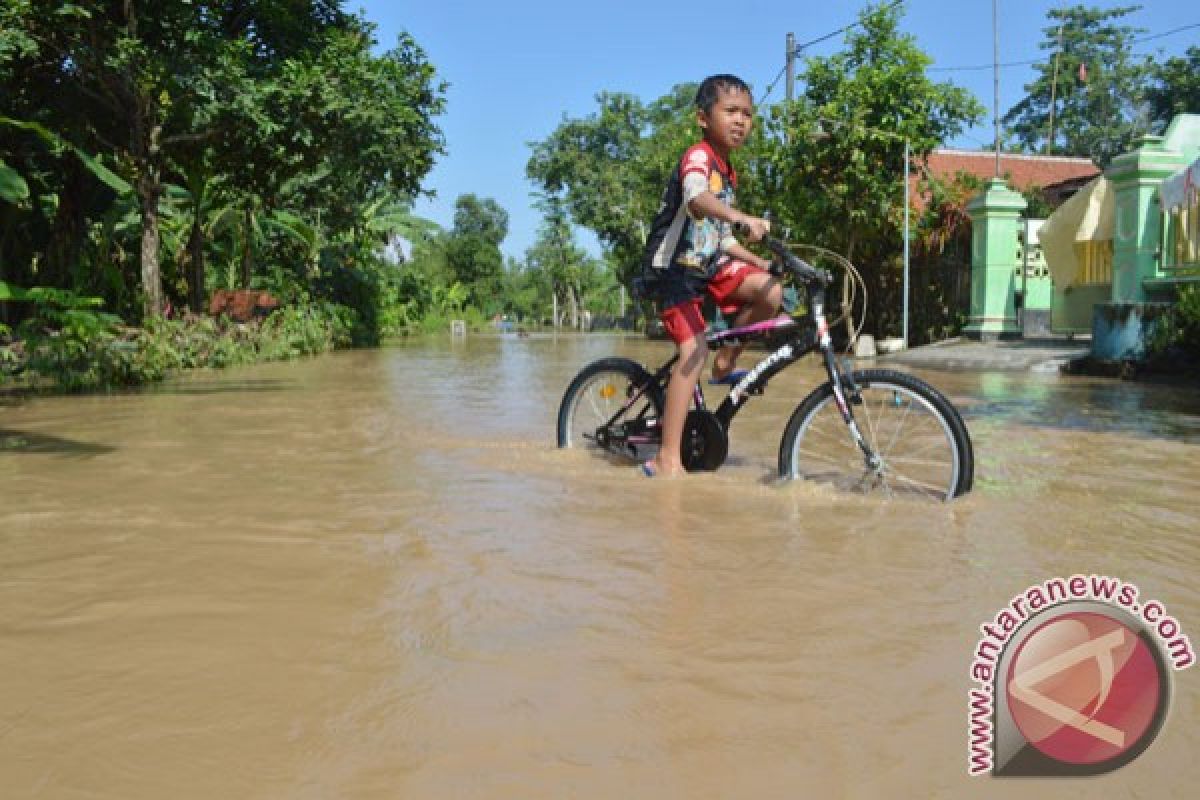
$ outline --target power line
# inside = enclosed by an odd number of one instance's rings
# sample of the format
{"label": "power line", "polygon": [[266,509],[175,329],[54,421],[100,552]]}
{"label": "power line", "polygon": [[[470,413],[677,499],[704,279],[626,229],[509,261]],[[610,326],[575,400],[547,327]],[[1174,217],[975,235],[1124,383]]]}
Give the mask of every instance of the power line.
{"label": "power line", "polygon": [[780,79],[784,74],[786,70],[786,64],[785,64],[769,85],[763,94],[757,102],[756,105],[760,106],[772,92]]}
{"label": "power line", "polygon": [[[1200,23],[1195,23],[1153,35],[1131,40],[1129,44],[1140,44],[1145,42],[1163,38],[1184,31],[1200,27]],[[926,70],[932,72],[971,71],[989,70],[993,68],[992,64],[979,65],[948,67],[930,67]],[[1026,66],[1042,63],[1044,59],[1032,59],[1030,60],[1001,63],[999,67],[1004,68]],[[1134,54],[1138,55],[1150,55],[1148,54]]]}
{"label": "power line", "polygon": [[[862,21],[858,20],[830,33],[796,46],[793,53],[789,54],[789,59],[815,44],[821,43],[862,25]],[[770,95],[787,68],[787,63],[785,63],[768,87],[756,105],[761,105]],[[905,0],[894,0],[890,4],[880,9],[880,11],[888,11],[900,5]]]}
{"label": "power line", "polygon": [[1134,40],[1133,43],[1137,44],[1165,37],[1180,32],[1200,27],[1200,23],[1196,23],[1184,26],[1161,33]]}
{"label": "power line", "polygon": [[[862,24],[862,20],[858,20],[835,31],[818,38],[799,45],[795,48],[797,54],[801,51],[813,45],[823,42]],[[880,9],[880,12],[888,11],[900,5],[905,0],[895,0],[887,6]]]}

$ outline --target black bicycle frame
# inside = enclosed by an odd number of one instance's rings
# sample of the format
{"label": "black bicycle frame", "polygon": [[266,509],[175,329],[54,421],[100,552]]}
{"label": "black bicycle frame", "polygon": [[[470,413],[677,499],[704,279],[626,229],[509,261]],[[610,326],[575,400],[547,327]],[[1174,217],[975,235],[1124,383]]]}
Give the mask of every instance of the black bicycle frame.
{"label": "black bicycle frame", "polygon": [[[796,328],[787,341],[752,368],[744,378],[735,385],[714,413],[727,432],[733,419],[745,404],[750,395],[761,392],[771,378],[815,349],[820,349],[839,411],[853,438],[871,465],[877,463],[877,457],[871,450],[859,431],[846,396],[846,389],[858,392],[849,375],[843,375],[837,360],[824,314],[826,295],[824,285],[811,284],[808,293],[807,325],[801,325],[793,318],[779,318],[706,335],[706,344],[713,350],[729,344],[738,344],[763,338],[768,334]],[[677,353],[655,373],[653,381],[664,388],[679,357]],[[707,410],[702,388],[698,384],[694,390],[693,403],[698,410]]]}

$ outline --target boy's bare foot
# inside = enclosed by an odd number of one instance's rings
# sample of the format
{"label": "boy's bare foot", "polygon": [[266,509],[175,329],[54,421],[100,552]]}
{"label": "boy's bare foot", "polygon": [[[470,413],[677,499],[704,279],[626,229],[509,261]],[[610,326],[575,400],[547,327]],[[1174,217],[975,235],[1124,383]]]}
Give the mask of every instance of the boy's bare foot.
{"label": "boy's bare foot", "polygon": [[653,477],[676,478],[686,475],[686,470],[681,465],[671,465],[667,466],[660,463],[657,458],[644,462],[641,466],[642,473],[647,477]]}
{"label": "boy's bare foot", "polygon": [[718,351],[718,355],[714,359],[712,373],[712,381],[719,382],[733,372],[736,365],[736,360],[726,357],[722,357],[722,353]]}

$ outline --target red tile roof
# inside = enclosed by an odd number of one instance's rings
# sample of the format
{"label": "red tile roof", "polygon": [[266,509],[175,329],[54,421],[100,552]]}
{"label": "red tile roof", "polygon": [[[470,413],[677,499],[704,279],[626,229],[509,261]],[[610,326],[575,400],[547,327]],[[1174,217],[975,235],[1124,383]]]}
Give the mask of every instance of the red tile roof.
{"label": "red tile roof", "polygon": [[[1098,175],[1102,171],[1088,158],[1008,154],[1000,155],[1000,172],[1011,188],[1021,191],[1034,187],[1042,188],[1065,181]],[[986,180],[994,176],[996,168],[994,151],[974,151],[940,148],[931,152],[926,162],[927,169],[935,177],[951,182],[958,173],[963,172]],[[914,175],[910,178],[915,208],[921,209],[925,206],[924,198],[919,193],[918,176]]]}
{"label": "red tile roof", "polygon": [[[1042,187],[1069,179],[1097,175],[1101,170],[1088,158],[1007,154],[1000,155],[1000,173],[1009,183],[1011,187],[1021,191],[1033,187]],[[933,151],[928,158],[927,165],[931,173],[937,176],[951,179],[959,172],[965,172],[984,179],[991,178],[995,173],[995,151],[971,151],[942,148]]]}

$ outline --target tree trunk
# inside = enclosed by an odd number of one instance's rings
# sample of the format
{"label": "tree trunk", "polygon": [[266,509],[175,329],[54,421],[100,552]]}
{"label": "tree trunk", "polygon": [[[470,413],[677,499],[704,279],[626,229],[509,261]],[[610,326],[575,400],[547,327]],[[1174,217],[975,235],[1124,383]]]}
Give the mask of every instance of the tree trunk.
{"label": "tree trunk", "polygon": [[244,211],[244,236],[241,259],[241,288],[250,289],[252,260],[253,210],[248,206]]}
{"label": "tree trunk", "polygon": [[[852,278],[849,272],[843,274],[843,299],[846,309],[846,328],[850,346],[855,345],[854,338],[856,329],[853,304],[844,302],[850,297],[851,282]],[[853,228],[850,229],[845,258],[852,263],[856,240]]]}
{"label": "tree trunk", "polygon": [[575,284],[567,284],[567,299],[569,304],[570,320],[570,325],[573,330],[579,330],[580,326],[580,319],[578,299]]}
{"label": "tree trunk", "polygon": [[76,159],[67,159],[65,167],[65,180],[59,195],[59,201],[46,252],[45,270],[41,272],[40,284],[60,288],[81,288],[72,285],[72,271],[77,268],[86,232],[86,218],[81,200],[85,189],[85,179],[83,171]]}
{"label": "tree trunk", "polygon": [[189,259],[187,279],[189,295],[189,306],[194,314],[203,314],[206,307],[205,275],[203,223],[203,213],[201,203],[197,202],[194,211],[194,218],[188,244]]}
{"label": "tree trunk", "polygon": [[[163,192],[161,180],[161,154],[160,137],[162,132],[161,111],[158,98],[141,84],[137,75],[130,71],[124,76],[131,101],[132,118],[130,147],[136,170],[136,189],[141,207],[142,233],[140,260],[144,315],[146,320],[163,314],[163,291],[159,258],[160,240],[158,205]],[[138,22],[135,5],[131,0],[124,0],[123,8],[128,35],[135,41],[138,37]]]}
{"label": "tree trunk", "polygon": [[163,295],[159,257],[160,239],[158,206],[162,191],[162,187],[153,171],[147,167],[138,181],[138,192],[141,205],[142,232],[141,247],[141,274],[144,302],[144,315],[146,319],[161,315],[163,308]]}

